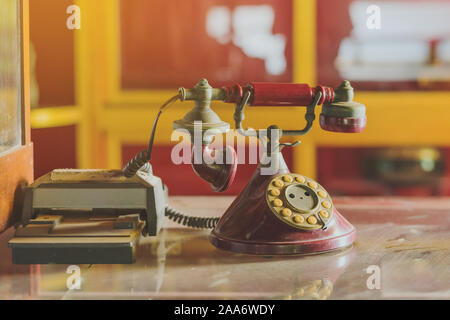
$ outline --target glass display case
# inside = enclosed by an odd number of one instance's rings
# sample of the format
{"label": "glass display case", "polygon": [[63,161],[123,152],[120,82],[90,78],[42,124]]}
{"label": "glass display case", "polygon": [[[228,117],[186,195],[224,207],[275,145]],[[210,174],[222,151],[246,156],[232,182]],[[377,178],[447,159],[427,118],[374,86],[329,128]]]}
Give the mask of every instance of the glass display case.
{"label": "glass display case", "polygon": [[21,100],[20,89],[21,83],[20,56],[20,35],[18,32],[19,21],[18,17],[19,6],[17,1],[0,1],[0,61],[2,61],[0,67],[0,155],[20,145],[21,141]]}
{"label": "glass display case", "polygon": [[0,0],[0,127],[0,183],[1,187],[0,192],[0,232],[15,223],[20,211],[18,204],[20,203],[22,186],[26,185],[32,180],[33,164],[32,146],[30,140],[29,109],[29,75],[28,71],[29,65],[28,14],[28,2],[24,0]]}

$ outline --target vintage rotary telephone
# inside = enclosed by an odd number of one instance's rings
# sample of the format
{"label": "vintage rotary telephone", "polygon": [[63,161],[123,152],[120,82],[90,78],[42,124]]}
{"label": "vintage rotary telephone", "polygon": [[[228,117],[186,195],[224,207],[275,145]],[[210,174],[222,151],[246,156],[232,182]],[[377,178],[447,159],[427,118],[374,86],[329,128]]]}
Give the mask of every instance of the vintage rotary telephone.
{"label": "vintage rotary telephone", "polygon": [[[237,85],[216,89],[211,87],[206,79],[201,79],[193,89],[180,88],[178,93],[162,106],[154,122],[148,148],[135,156],[123,170],[87,170],[65,169],[55,170],[38,179],[26,189],[23,203],[22,222],[9,242],[14,264],[72,263],[131,263],[135,261],[136,246],[141,235],[155,236],[160,231],[164,217],[189,227],[200,228],[214,228],[209,239],[216,247],[234,252],[271,255],[317,253],[350,246],[355,240],[355,228],[339,214],[326,190],[314,180],[297,173],[290,173],[280,151],[285,147],[295,147],[298,143],[281,143],[282,136],[300,136],[309,132],[315,119],[315,107],[323,104],[320,124],[323,129],[338,132],[361,132],[366,125],[365,106],[353,101],[353,89],[347,80],[336,89],[319,86],[312,88],[307,84],[251,83],[244,87]],[[252,178],[221,218],[193,217],[182,213],[168,206],[167,191],[161,179],[153,175],[150,161],[158,120],[167,107],[176,100],[196,102],[194,108],[181,119],[173,122],[173,129],[189,133],[193,142],[192,165],[195,173],[210,184],[214,191],[223,192],[232,182],[236,173],[237,157],[234,148],[228,146],[220,150],[210,147],[215,135],[227,132],[231,125],[222,121],[210,106],[212,100],[235,104],[234,120],[237,131],[244,136],[256,136],[265,146],[265,153]],[[245,106],[306,106],[306,126],[300,130],[285,130],[273,125],[264,130],[243,130],[242,123]],[[199,153],[202,161],[195,161]],[[200,129],[200,139],[196,141]]]}
{"label": "vintage rotary telephone", "polygon": [[[252,178],[221,218],[212,218],[190,217],[168,207],[165,214],[171,219],[182,224],[194,227],[214,228],[210,237],[212,244],[219,248],[236,252],[256,254],[295,254],[325,252],[351,245],[355,239],[355,228],[336,211],[329,193],[314,180],[297,173],[290,173],[281,153],[282,147],[294,147],[300,143],[281,143],[280,138],[284,136],[300,136],[309,132],[315,119],[315,107],[323,104],[319,125],[325,130],[336,132],[357,133],[362,131],[366,124],[365,106],[353,101],[353,89],[348,81],[344,81],[337,89],[319,86],[312,88],[306,84],[262,83],[250,83],[246,86],[235,85],[218,89],[211,87],[206,79],[201,79],[193,89],[180,88],[178,94],[163,105],[155,121],[148,149],[143,151],[130,161],[124,169],[125,176],[131,177],[141,170],[150,170],[151,151],[158,119],[167,106],[176,100],[196,102],[194,108],[186,114],[184,118],[173,122],[173,130],[182,130],[189,133],[196,149],[201,151],[204,158],[224,159],[220,164],[208,162],[197,164],[192,161],[194,171],[202,178],[210,183],[213,191],[224,191],[232,182],[236,173],[237,161],[234,149],[228,145],[221,150],[214,150],[209,146],[215,135],[225,133],[231,126],[227,123],[222,121],[209,105],[214,100],[236,104],[234,116],[236,129],[241,135],[258,137],[266,146],[265,154]],[[300,130],[284,130],[275,125],[259,132],[242,129],[245,105],[254,106],[306,106],[306,126]],[[202,130],[201,146],[195,145],[194,137],[196,129]]]}

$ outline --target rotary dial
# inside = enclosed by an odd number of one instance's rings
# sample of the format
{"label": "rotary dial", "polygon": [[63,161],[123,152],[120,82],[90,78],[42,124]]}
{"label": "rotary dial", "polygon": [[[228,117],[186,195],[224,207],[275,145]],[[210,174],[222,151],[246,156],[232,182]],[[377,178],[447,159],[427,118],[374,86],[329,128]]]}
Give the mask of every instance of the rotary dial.
{"label": "rotary dial", "polygon": [[280,175],[272,179],[266,190],[266,199],[269,207],[276,217],[293,227],[304,230],[308,230],[325,229],[331,220],[333,212],[333,204],[331,198],[324,188],[315,181],[301,175],[295,174]]}

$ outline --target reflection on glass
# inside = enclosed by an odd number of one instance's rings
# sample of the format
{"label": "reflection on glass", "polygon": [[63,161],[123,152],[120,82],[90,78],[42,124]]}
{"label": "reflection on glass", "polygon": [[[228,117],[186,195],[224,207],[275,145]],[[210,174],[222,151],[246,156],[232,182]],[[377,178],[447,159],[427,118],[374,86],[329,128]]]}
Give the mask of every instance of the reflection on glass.
{"label": "reflection on glass", "polygon": [[1,153],[14,147],[21,144],[21,117],[20,85],[21,81],[20,76],[20,46],[19,9],[19,1],[5,0],[0,0],[0,153]]}

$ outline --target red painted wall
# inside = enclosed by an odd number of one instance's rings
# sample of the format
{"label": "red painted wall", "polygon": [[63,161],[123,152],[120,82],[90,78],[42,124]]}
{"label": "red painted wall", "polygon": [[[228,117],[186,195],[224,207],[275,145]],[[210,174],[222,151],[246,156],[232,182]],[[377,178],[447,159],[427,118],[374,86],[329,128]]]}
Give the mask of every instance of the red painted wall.
{"label": "red painted wall", "polygon": [[[244,83],[252,81],[267,81],[290,82],[292,77],[292,0],[195,0],[173,1],[149,0],[122,0],[121,5],[122,87],[134,89],[139,88],[176,88],[182,86],[190,87],[203,77],[220,86],[235,82]],[[220,43],[206,32],[206,18],[208,10],[214,6],[225,6],[232,10],[241,5],[269,5],[275,10],[275,16],[272,34],[283,34],[287,41],[285,51],[287,66],[285,72],[279,75],[271,75],[266,72],[264,60],[247,56],[241,48],[233,44],[231,40],[226,43]]]}
{"label": "red painted wall", "polygon": [[76,168],[76,150],[75,146],[76,140],[76,130],[75,126],[69,126],[65,127],[61,127],[40,129],[32,129],[31,135],[34,146],[34,170],[35,178],[37,178],[56,168]]}

